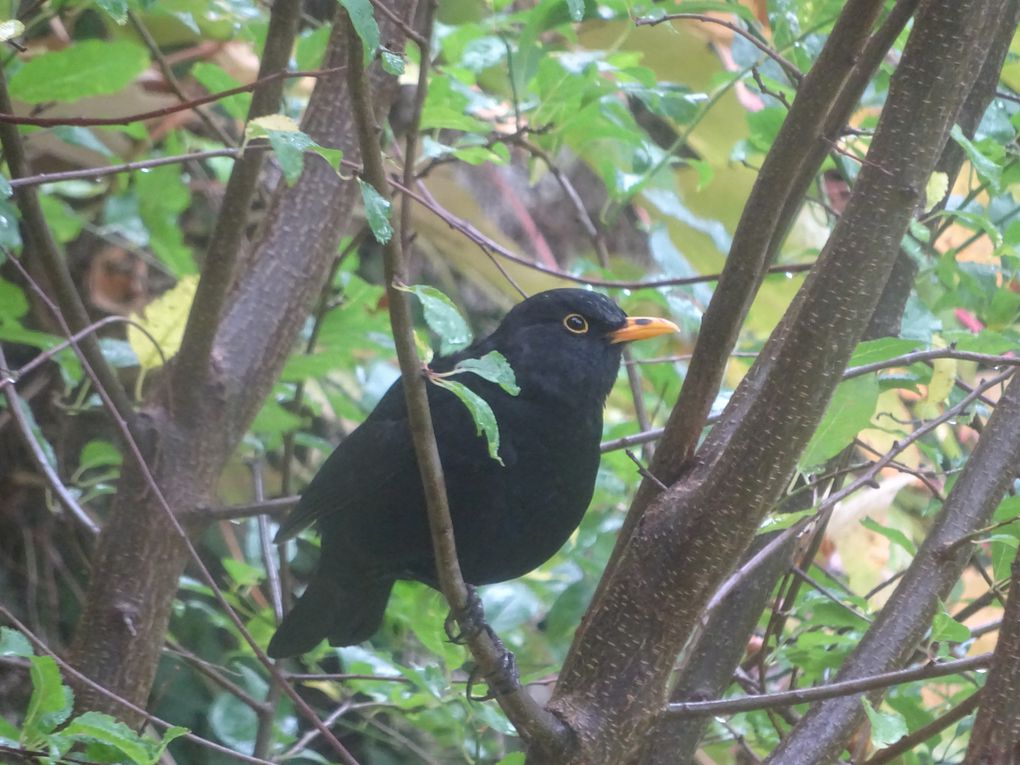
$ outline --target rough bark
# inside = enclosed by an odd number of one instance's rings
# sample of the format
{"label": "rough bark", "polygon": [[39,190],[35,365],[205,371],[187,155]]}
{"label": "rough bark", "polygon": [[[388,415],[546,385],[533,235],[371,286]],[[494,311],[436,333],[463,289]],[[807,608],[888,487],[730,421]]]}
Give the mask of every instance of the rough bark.
{"label": "rough bark", "polygon": [[625,761],[661,708],[675,656],[694,630],[708,597],[748,545],[763,514],[776,502],[800,453],[820,419],[856,343],[863,334],[895,262],[898,243],[923,200],[925,185],[987,51],[980,44],[994,24],[1001,22],[1004,3],[938,1],[924,5],[891,85],[887,103],[850,203],[804,287],[696,457],[683,482],[670,487],[651,503],[630,539],[624,540],[617,560],[581,626],[564,667],[551,706],[577,731],[580,747],[569,762],[604,763]]}
{"label": "rough bark", "polygon": [[[719,697],[730,683],[746,644],[757,624],[758,618],[779,577],[786,571],[793,546],[792,542],[778,550],[753,579],[727,596],[713,614],[693,646],[686,649],[687,656],[679,671],[671,695],[671,701],[687,701]],[[907,253],[901,250],[864,337],[870,339],[898,335],[907,300],[912,291],[917,265]],[[688,762],[694,755],[709,720],[704,718],[677,721],[662,719],[653,732],[642,762],[651,765]],[[978,81],[965,102],[957,121],[966,136],[972,137],[995,94],[1001,68],[1012,37],[1013,25],[1006,24],[997,31]],[[963,163],[964,155],[958,143],[948,142],[937,165],[937,171],[946,173],[951,180],[957,178]],[[759,545],[755,543],[748,552],[750,556]]]}
{"label": "rough bark", "polygon": [[1015,702],[1020,694],[1020,556],[1013,563],[1010,582],[1010,590],[987,682],[982,693],[982,700],[972,731],[964,765],[1011,765],[1020,761],[1020,706]]}
{"label": "rough bark", "polygon": [[[299,181],[292,187],[277,190],[258,239],[227,300],[212,348],[210,373],[200,392],[190,398],[196,409],[185,412],[174,411],[172,386],[192,384],[171,373],[140,414],[149,438],[142,446],[155,479],[174,512],[198,526],[193,510],[209,505],[220,472],[277,377],[333,257],[345,222],[352,217],[358,194],[356,184],[342,181],[327,164],[311,156]],[[179,578],[187,561],[187,552],[136,465],[127,460],[113,510],[99,543],[85,609],[77,629],[74,650],[75,665],[85,674],[131,702],[144,706],[155,672]],[[304,129],[322,145],[342,148],[347,159],[359,159],[343,71],[319,80],[305,116]],[[396,95],[396,80],[373,67],[378,109],[385,110]],[[126,720],[138,722],[134,714],[87,690],[78,697],[83,706],[124,715]],[[343,66],[346,57],[343,30],[334,30],[325,67]],[[384,43],[393,50],[403,46],[402,32],[385,17],[381,22]],[[411,3],[400,0],[391,6],[397,16],[406,17]]]}

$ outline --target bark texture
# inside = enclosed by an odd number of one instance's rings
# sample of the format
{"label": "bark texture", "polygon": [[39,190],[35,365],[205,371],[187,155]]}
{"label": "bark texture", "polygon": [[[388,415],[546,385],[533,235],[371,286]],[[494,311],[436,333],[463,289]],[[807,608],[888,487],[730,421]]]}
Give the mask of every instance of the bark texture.
{"label": "bark texture", "polygon": [[705,602],[751,540],[762,515],[776,502],[800,453],[820,419],[850,355],[869,322],[895,262],[901,237],[923,200],[926,181],[944,147],[950,129],[988,51],[980,43],[1003,18],[1005,3],[942,1],[924,4],[890,88],[888,100],[851,201],[804,287],[683,478],[653,501],[628,539],[622,539],[619,555],[579,630],[560,677],[552,708],[574,728],[581,744],[570,763],[622,763],[644,736],[662,705],[674,659],[696,627]]}
{"label": "bark texture", "polygon": [[[310,306],[318,294],[346,222],[351,217],[358,198],[357,184],[342,181],[328,165],[311,156],[298,183],[277,190],[254,248],[245,259],[221,314],[210,359],[210,371],[201,390],[188,397],[190,410],[178,412],[173,388],[195,384],[170,369],[165,383],[140,414],[148,441],[141,445],[158,487],[177,516],[190,519],[192,531],[202,523],[194,517],[194,509],[209,505],[221,469],[240,440],[281,369]],[[83,673],[127,700],[144,707],[157,665],[179,579],[187,562],[187,550],[137,464],[127,459],[113,510],[99,543],[85,609],[76,633],[73,661]],[[342,148],[346,158],[357,161],[359,155],[343,71],[319,80],[304,120],[304,130],[322,145]],[[78,696],[84,707],[112,712],[137,723],[137,716],[87,688]],[[379,110],[386,110],[396,94],[396,79],[372,68]],[[334,30],[324,67],[343,66],[346,56],[343,28]],[[403,46],[402,32],[392,22],[382,17],[383,43],[395,50]],[[411,2],[399,0],[391,6],[396,15],[406,19]]]}

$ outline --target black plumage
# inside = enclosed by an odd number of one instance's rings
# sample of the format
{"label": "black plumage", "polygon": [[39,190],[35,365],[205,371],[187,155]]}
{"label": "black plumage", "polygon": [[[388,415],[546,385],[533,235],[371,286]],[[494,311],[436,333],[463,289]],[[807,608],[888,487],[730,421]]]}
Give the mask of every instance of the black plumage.
{"label": "black plumage", "polygon": [[[598,465],[604,403],[617,375],[623,342],[675,330],[673,323],[660,319],[630,318],[607,297],[581,289],[559,289],[537,294],[514,307],[492,334],[455,354],[434,359],[430,367],[437,372],[449,371],[459,361],[499,350],[513,367],[520,392],[516,397],[472,373],[455,377],[486,400],[495,414],[500,433],[500,463],[492,459],[465,406],[450,391],[433,384],[426,386],[444,473],[460,563],[465,581],[478,586],[519,577],[551,558],[578,525],[592,496]],[[314,521],[322,536],[322,556],[309,586],[275,633],[267,652],[276,658],[311,650],[324,636],[334,645],[350,645],[369,638],[380,626],[392,585],[396,579],[412,579],[437,587],[427,515],[410,435],[403,386],[397,380],[366,419],[326,460],[277,534],[277,541],[287,540]]]}

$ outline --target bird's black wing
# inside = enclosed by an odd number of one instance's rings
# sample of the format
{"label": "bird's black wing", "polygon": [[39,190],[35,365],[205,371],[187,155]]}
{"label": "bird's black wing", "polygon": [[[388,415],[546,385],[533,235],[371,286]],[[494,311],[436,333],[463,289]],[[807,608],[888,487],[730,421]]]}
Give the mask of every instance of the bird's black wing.
{"label": "bird's black wing", "polygon": [[281,525],[275,537],[277,543],[291,539],[305,528],[334,512],[341,512],[344,506],[364,499],[364,495],[381,482],[392,479],[394,474],[406,469],[408,459],[413,460],[413,453],[408,453],[403,434],[407,431],[407,415],[402,385],[398,379],[387,391],[365,421],[343,440],[320,467],[313,479],[305,489],[298,504]]}

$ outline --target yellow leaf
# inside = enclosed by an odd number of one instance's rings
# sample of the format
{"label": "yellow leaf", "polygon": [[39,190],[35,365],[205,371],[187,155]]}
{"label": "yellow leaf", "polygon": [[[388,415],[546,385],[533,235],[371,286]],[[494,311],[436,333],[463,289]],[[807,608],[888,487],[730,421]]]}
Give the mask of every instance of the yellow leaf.
{"label": "yellow leaf", "polygon": [[926,200],[925,209],[930,210],[945,198],[948,188],[948,175],[943,172],[936,172],[931,174],[926,185]]}
{"label": "yellow leaf", "polygon": [[[145,308],[144,315],[132,318],[151,335],[152,340],[136,326],[128,325],[128,340],[138,359],[143,370],[147,371],[160,367],[163,362],[160,352],[168,360],[178,352],[181,343],[186,322],[196,291],[198,280],[196,274],[181,279],[176,286],[151,303]],[[158,344],[159,348],[154,346],[153,340]]]}
{"label": "yellow leaf", "polygon": [[[918,415],[923,418],[929,418],[937,416],[940,409],[939,405],[947,399],[953,389],[957,373],[957,360],[949,358],[937,359],[932,362],[932,375],[928,385],[927,393],[924,399],[917,408]],[[945,344],[937,341],[933,343],[938,347]]]}
{"label": "yellow leaf", "polygon": [[300,129],[297,123],[290,117],[282,114],[274,114],[257,118],[251,121],[247,127],[246,131],[250,137],[256,137],[263,136],[271,132],[299,132]]}

